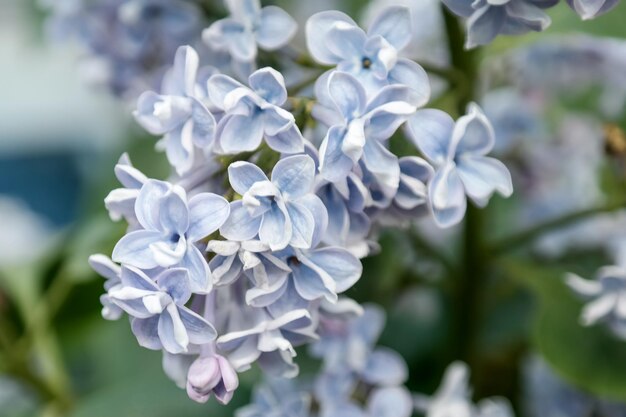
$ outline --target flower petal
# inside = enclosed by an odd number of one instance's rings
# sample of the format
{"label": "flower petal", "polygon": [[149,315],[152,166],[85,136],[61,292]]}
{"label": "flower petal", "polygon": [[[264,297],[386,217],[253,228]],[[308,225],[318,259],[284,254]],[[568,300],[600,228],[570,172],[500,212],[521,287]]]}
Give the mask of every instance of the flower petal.
{"label": "flower petal", "polygon": [[187,270],[189,278],[191,290],[195,293],[205,294],[210,292],[212,288],[212,283],[213,279],[205,257],[195,245],[189,244],[186,252],[184,256],[181,260],[178,266]]}
{"label": "flower petal", "polygon": [[340,112],[347,121],[359,116],[363,113],[366,105],[367,97],[366,93],[363,87],[356,78],[349,74],[341,72],[334,72],[329,76],[328,83],[328,91],[330,96]]}
{"label": "flower petal", "polygon": [[285,86],[285,80],[281,73],[270,67],[266,67],[258,70],[249,76],[249,85],[258,95],[268,102],[275,105],[282,105],[287,99],[287,92]]}
{"label": "flower petal", "polygon": [[343,153],[342,148],[343,139],[346,133],[346,129],[340,126],[333,126],[328,131],[320,147],[320,173],[323,178],[331,182],[337,182],[346,178],[349,173],[352,169],[354,165],[353,161]]}
{"label": "flower petal", "polygon": [[282,47],[290,41],[296,33],[297,29],[297,24],[291,16],[281,8],[274,6],[268,6],[261,9],[258,27],[256,34],[256,40],[259,46],[263,49],[271,51]]}
{"label": "flower petal", "polygon": [[227,219],[230,213],[230,205],[226,199],[218,195],[211,193],[201,193],[192,197],[189,201],[189,215],[190,223],[187,232],[187,238],[189,242],[195,242],[213,233],[221,227]]}
{"label": "flower petal", "polygon": [[459,158],[457,165],[457,170],[465,189],[466,194],[479,204],[484,203],[496,191],[505,197],[509,197],[513,191],[512,179],[509,171],[503,163],[493,158],[477,156],[467,156]]}
{"label": "flower petal", "polygon": [[447,228],[459,223],[463,219],[466,209],[467,203],[463,184],[458,173],[453,165],[446,165],[435,173],[429,184],[429,197],[434,216],[435,222],[441,227]]}
{"label": "flower petal", "polygon": [[253,239],[259,231],[261,221],[261,217],[254,217],[250,216],[248,211],[241,200],[230,203],[230,215],[224,224],[220,227],[220,234],[228,240],[245,241]]}
{"label": "flower petal", "polygon": [[334,65],[341,61],[343,58],[330,51],[327,44],[328,33],[335,27],[347,27],[351,26],[356,27],[356,23],[348,16],[344,13],[337,11],[324,11],[311,16],[308,20],[305,27],[307,47],[312,57],[317,61],[325,65]]}
{"label": "flower petal", "polygon": [[154,316],[146,319],[135,318],[131,320],[131,328],[134,335],[135,335],[140,346],[152,350],[159,350],[163,348],[158,333],[158,328],[159,316]]}
{"label": "flower petal", "polygon": [[440,165],[444,163],[448,157],[452,134],[455,124],[453,119],[446,113],[442,111],[434,109],[427,109],[423,110],[419,110],[412,116],[408,119],[409,137],[424,155],[435,165]]}
{"label": "flower petal", "polygon": [[119,242],[114,247],[112,255],[112,259],[116,262],[131,265],[143,269],[150,269],[158,266],[150,246],[161,241],[163,237],[161,233],[157,231],[141,230],[137,230],[129,233],[121,238]]}
{"label": "flower petal", "polygon": [[315,164],[312,158],[307,155],[296,155],[284,158],[278,161],[272,171],[271,180],[281,192],[284,198],[293,200],[310,193],[312,189],[315,177]]}
{"label": "flower petal", "polygon": [[412,33],[411,16],[409,8],[404,6],[391,6],[384,9],[384,11],[377,16],[371,25],[368,30],[368,36],[380,35],[388,42],[399,51],[405,47],[410,42]]}
{"label": "flower petal", "polygon": [[263,242],[269,245],[272,250],[280,250],[286,247],[290,241],[293,233],[291,221],[287,215],[285,207],[280,207],[277,203],[273,203],[271,209],[263,214],[259,230],[259,239]]}
{"label": "flower petal", "polygon": [[252,151],[257,149],[261,143],[264,131],[263,120],[260,114],[250,115],[252,116],[232,114],[226,116],[220,121],[218,129],[218,139],[221,152],[228,154],[236,154],[242,152]]}

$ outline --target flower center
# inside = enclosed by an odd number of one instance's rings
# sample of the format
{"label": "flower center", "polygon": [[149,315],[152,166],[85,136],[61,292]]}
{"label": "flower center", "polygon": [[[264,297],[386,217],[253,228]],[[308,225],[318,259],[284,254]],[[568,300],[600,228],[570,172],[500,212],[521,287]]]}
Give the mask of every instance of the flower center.
{"label": "flower center", "polygon": [[371,59],[367,57],[363,57],[362,60],[362,66],[364,69],[368,69],[371,67],[372,63]]}

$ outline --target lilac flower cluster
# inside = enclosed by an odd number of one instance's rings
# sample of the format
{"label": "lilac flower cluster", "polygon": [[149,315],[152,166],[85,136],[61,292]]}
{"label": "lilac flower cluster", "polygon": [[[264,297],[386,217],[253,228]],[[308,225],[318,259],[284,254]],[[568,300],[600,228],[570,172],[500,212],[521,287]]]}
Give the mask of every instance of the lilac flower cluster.
{"label": "lilac flower cluster", "polygon": [[59,40],[76,39],[85,52],[85,61],[83,65],[83,73],[87,80],[95,84],[107,86],[115,95],[131,95],[158,84],[163,69],[168,66],[178,46],[193,42],[199,36],[203,23],[200,10],[195,0],[41,0],[51,15],[47,23],[47,29],[51,37]]}
{"label": "lilac flower cluster", "polygon": [[[222,403],[229,402],[238,386],[238,374],[256,365],[274,377],[296,377],[295,347],[315,342],[310,350],[326,364],[315,394],[324,404],[321,415],[410,415],[413,408],[410,394],[401,386],[407,378],[407,367],[397,353],[373,346],[382,328],[382,313],[376,308],[362,308],[339,295],[354,286],[362,274],[361,258],[369,254],[377,227],[385,220],[410,221],[429,216],[441,227],[451,227],[462,221],[469,198],[482,207],[496,191],[506,197],[512,193],[511,176],[503,164],[487,155],[495,144],[493,129],[477,104],[469,104],[468,113],[456,121],[440,110],[418,110],[429,102],[430,83],[421,66],[399,55],[411,38],[409,9],[395,6],[382,11],[366,32],[345,14],[333,11],[317,13],[306,24],[307,45],[314,61],[333,68],[316,78],[313,97],[289,97],[284,76],[272,67],[257,68],[257,47],[270,51],[287,44],[297,28],[287,13],[275,7],[261,8],[258,1],[227,2],[231,16],[213,23],[204,33],[204,41],[232,58],[227,73],[206,65],[193,46],[179,46],[172,67],[163,74],[161,86],[138,96],[135,119],[147,132],[161,137],[157,147],[164,151],[173,171],[167,181],[146,177],[123,155],[114,171],[122,186],[112,191],[104,201],[113,220],[125,219],[130,227],[114,248],[111,258],[95,254],[90,260],[93,268],[106,278],[103,316],[115,320],[125,313],[131,318],[131,329],[142,347],[163,351],[165,372],[195,400],[203,403],[213,396]],[[405,137],[415,146],[415,155],[399,157],[390,150],[390,140],[404,124]],[[373,390],[365,404],[353,403],[353,392],[364,384]],[[262,404],[270,402],[271,389],[257,393]],[[293,410],[306,410],[306,401],[294,399]],[[241,415],[268,415],[250,408]]]}

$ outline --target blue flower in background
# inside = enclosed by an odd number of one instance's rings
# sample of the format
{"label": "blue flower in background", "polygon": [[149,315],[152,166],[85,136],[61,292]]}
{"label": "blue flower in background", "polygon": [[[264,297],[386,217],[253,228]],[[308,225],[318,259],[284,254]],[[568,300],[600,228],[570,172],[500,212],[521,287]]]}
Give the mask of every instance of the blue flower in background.
{"label": "blue flower in background", "polygon": [[567,0],[567,2],[573,10],[577,12],[584,20],[592,19],[596,17],[609,11],[619,3],[619,0]]}
{"label": "blue flower in background", "polygon": [[407,389],[403,387],[384,387],[373,389],[368,395],[367,401],[364,408],[348,400],[327,404],[322,401],[320,417],[334,417],[338,416],[345,417],[410,417],[413,413],[413,407],[411,395]]}
{"label": "blue flower in background", "polygon": [[293,380],[281,378],[268,379],[263,385],[257,386],[253,392],[251,404],[237,410],[235,414],[236,417],[310,417],[311,395],[305,391],[298,388]]}
{"label": "blue flower in background", "polygon": [[501,34],[508,35],[517,35],[532,31],[544,31],[550,24],[552,19],[542,10],[557,5],[558,0],[442,0],[447,7],[454,13],[467,19],[467,31],[466,48],[472,48],[490,43],[497,36]]}
{"label": "blue flower in background", "polygon": [[626,271],[623,267],[608,266],[600,269],[595,280],[588,280],[573,274],[568,274],[566,280],[567,285],[581,298],[589,301],[582,311],[580,320],[583,325],[588,326],[603,322],[607,324],[616,336],[626,340]]}
{"label": "blue flower in background", "polygon": [[231,164],[228,170],[230,183],[235,192],[241,195],[242,199],[231,203],[231,215],[220,229],[220,233],[229,240],[242,241],[252,240],[258,235],[259,240],[268,245],[273,250],[283,249],[289,245],[299,248],[310,248],[314,239],[317,207],[323,206],[319,198],[312,193],[315,176],[315,162],[307,155],[297,155],[282,159],[274,167],[270,181],[260,168],[253,164],[241,161]]}
{"label": "blue flower in background", "polygon": [[210,100],[225,113],[218,125],[215,151],[219,153],[233,154],[246,151],[252,151],[258,148],[264,138],[268,146],[277,152],[293,154],[304,152],[303,138],[297,126],[293,114],[279,107],[287,101],[287,93],[283,76],[278,71],[268,67],[255,71],[248,79],[250,88],[244,86],[237,81],[225,75],[218,74],[211,77],[208,81],[208,92]]}
{"label": "blue flower in background", "polygon": [[202,35],[203,40],[210,48],[228,52],[234,61],[235,69],[240,75],[247,76],[246,72],[254,69],[258,51],[258,47],[268,51],[276,50],[286,45],[296,33],[297,27],[296,21],[282,9],[275,6],[269,6],[262,8],[259,0],[225,0],[226,5],[230,13],[229,17],[214,22],[209,28],[205,29]]}
{"label": "blue flower in background", "polygon": [[163,349],[170,353],[175,354],[187,352],[190,344],[200,345],[210,342],[216,338],[217,334],[213,326],[202,317],[184,306],[191,296],[189,288],[187,270],[176,268],[163,271],[153,281],[140,270],[130,267],[123,267],[121,274],[121,284],[112,288],[109,292],[110,299],[132,317],[132,329],[141,346],[155,350]]}
{"label": "blue flower in background", "polygon": [[188,270],[191,288],[194,292],[205,293],[212,290],[212,277],[204,256],[194,244],[215,231],[225,222],[229,215],[230,207],[228,203],[223,197],[210,193],[197,194],[188,200],[185,191],[179,186],[156,180],[150,180],[142,187],[135,204],[135,212],[141,229],[129,232],[117,243],[113,251],[113,259],[117,262],[143,269],[177,266]]}
{"label": "blue flower in background", "polygon": [[112,320],[116,320],[120,318],[123,312],[121,308],[115,304],[109,295],[108,291],[121,284],[121,270],[120,266],[111,261],[111,259],[104,255],[100,254],[94,254],[89,257],[89,264],[97,273],[106,279],[104,286],[104,288],[107,292],[99,298],[103,307],[102,312],[103,319]]}
{"label": "blue flower in background", "polygon": [[407,7],[395,6],[386,9],[377,17],[366,33],[347,15],[338,11],[326,11],[315,14],[307,21],[306,28],[307,46],[313,58],[321,64],[336,66],[337,70],[349,73],[359,79],[369,94],[374,94],[383,86],[391,84],[403,84],[414,88],[424,95],[429,95],[430,88],[426,72],[416,63],[408,59],[399,57],[399,53],[411,40],[411,24],[410,11]]}
{"label": "blue flower in background", "polygon": [[81,69],[82,75],[93,83],[107,85],[115,94],[125,97],[134,97],[146,89],[159,84],[164,66],[168,65],[178,46],[194,42],[200,35],[202,25],[201,12],[194,1],[180,0],[43,0],[44,6],[51,10],[51,14],[46,23],[47,32],[52,38],[64,40],[75,38],[86,51],[87,65],[83,65]]}
{"label": "blue flower in background", "polygon": [[419,149],[436,168],[436,172],[429,184],[428,193],[435,220],[440,227],[449,227],[461,221],[466,210],[466,195],[479,205],[484,206],[495,191],[506,197],[512,194],[512,181],[509,171],[500,161],[486,156],[494,147],[495,139],[492,127],[478,106],[472,103],[468,107],[468,114],[462,117],[455,123],[449,115],[439,110],[429,109],[419,111],[409,119],[408,124],[411,138]]}
{"label": "blue flower in background", "polygon": [[322,104],[314,109],[314,115],[326,124],[331,126],[320,147],[320,173],[322,177],[331,182],[343,181],[361,159],[369,171],[378,177],[381,183],[388,188],[390,193],[395,193],[398,186],[400,172],[397,157],[386,148],[385,142],[408,117],[414,113],[419,106],[427,103],[427,96],[417,94],[414,90],[406,86],[394,85],[383,87],[375,96],[368,100],[365,90],[359,81],[351,75],[343,72],[333,72],[327,79],[327,88],[316,88],[317,98]]}
{"label": "blue flower in background", "polygon": [[441,385],[432,397],[419,394],[414,394],[414,402],[416,410],[423,413],[428,416],[451,416],[484,417],[514,417],[513,411],[507,400],[501,398],[485,399],[481,401],[476,405],[471,400],[471,391],[469,385],[469,370],[466,364],[461,362],[454,362],[447,368],[443,377]]}
{"label": "blue flower in background", "polygon": [[153,135],[165,135],[162,141],[168,160],[178,173],[182,174],[190,170],[194,161],[195,148],[207,150],[213,141],[216,123],[214,117],[200,99],[200,87],[197,82],[199,59],[196,51],[188,46],[182,46],[177,50],[173,68],[164,78],[162,94],[158,94],[152,91],[145,92],[139,97],[134,115],[138,123]]}

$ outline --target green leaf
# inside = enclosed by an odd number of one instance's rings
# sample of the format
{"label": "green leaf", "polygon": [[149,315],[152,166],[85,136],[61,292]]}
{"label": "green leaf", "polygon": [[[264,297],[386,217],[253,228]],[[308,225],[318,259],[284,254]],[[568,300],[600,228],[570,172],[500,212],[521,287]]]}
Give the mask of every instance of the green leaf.
{"label": "green leaf", "polygon": [[566,271],[555,268],[540,267],[533,264],[525,264],[507,261],[504,268],[511,276],[528,285],[539,298],[539,309],[534,321],[532,340],[535,347],[558,373],[571,383],[598,396],[618,400],[626,400],[626,342],[617,339],[603,326],[584,327],[578,322],[583,303],[574,296],[564,283],[564,275]]}

